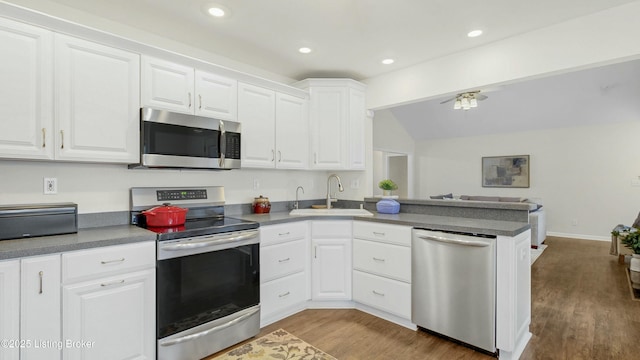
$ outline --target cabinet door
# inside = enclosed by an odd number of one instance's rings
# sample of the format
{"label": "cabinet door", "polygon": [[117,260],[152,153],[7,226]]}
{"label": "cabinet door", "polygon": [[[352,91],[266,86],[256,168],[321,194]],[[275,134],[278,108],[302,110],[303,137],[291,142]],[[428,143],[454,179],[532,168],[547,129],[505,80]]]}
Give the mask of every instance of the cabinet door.
{"label": "cabinet door", "polygon": [[275,167],[275,92],[267,89],[247,84],[239,83],[238,88],[238,119],[242,124],[242,140],[241,147],[242,167],[269,168]]}
{"label": "cabinet door", "polygon": [[344,87],[317,87],[311,88],[310,101],[310,129],[312,141],[312,168],[321,169],[344,169],[346,164],[345,157],[347,149],[346,140],[347,133],[346,122],[348,114],[347,101],[348,89]]}
{"label": "cabinet door", "polygon": [[365,128],[366,114],[365,95],[363,91],[349,88],[349,168],[353,170],[365,170]]}
{"label": "cabinet door", "polygon": [[56,70],[55,80],[57,92],[56,102],[58,127],[56,133],[58,140],[56,148],[56,158],[66,160],[126,163],[139,162],[139,55],[71,37],[56,34],[55,40]]}
{"label": "cabinet door", "polygon": [[276,93],[276,135],[275,142],[277,146],[277,158],[276,167],[286,169],[304,169],[308,167],[309,139],[307,100],[284,94]]}
{"label": "cabinet door", "polygon": [[312,242],[313,246],[312,261],[312,300],[351,300],[351,239],[314,239]]}
{"label": "cabinet door", "polygon": [[21,259],[21,295],[20,318],[20,340],[32,341],[32,346],[20,349],[20,356],[21,360],[38,359],[60,359],[61,349],[57,346],[48,345],[42,342],[49,342],[54,345],[61,341],[60,324],[61,326],[60,301],[60,254]]}
{"label": "cabinet door", "polygon": [[[20,287],[20,262],[16,260],[14,261],[6,261],[0,262],[0,340],[17,340],[20,336],[20,320],[19,315],[20,307],[19,303],[20,295],[19,291]],[[19,348],[15,346],[0,346],[0,360],[17,360],[19,357]]]}
{"label": "cabinet door", "polygon": [[2,61],[0,68],[0,158],[53,159],[53,91],[52,32],[43,29],[0,18],[0,57]]}
{"label": "cabinet door", "polygon": [[225,120],[237,121],[237,80],[197,70],[196,69],[195,76],[196,102],[195,107],[195,114]]}
{"label": "cabinet door", "polygon": [[106,360],[129,359],[155,359],[155,268],[142,271],[64,286],[63,291],[63,334],[65,339],[90,341],[91,345],[83,346],[64,347],[63,359],[102,359]]}
{"label": "cabinet door", "polygon": [[194,69],[189,67],[154,58],[143,56],[142,61],[141,88],[141,100],[142,106],[144,106],[190,114],[194,114]]}

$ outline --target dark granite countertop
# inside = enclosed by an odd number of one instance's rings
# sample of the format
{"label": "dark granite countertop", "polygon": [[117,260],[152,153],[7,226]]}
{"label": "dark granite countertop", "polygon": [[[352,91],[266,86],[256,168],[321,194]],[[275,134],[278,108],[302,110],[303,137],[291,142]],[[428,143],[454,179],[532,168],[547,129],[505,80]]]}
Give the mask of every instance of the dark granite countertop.
{"label": "dark granite countertop", "polygon": [[56,253],[114,245],[116,245],[156,240],[156,234],[150,231],[131,225],[117,225],[93,228],[79,229],[77,233],[71,234],[38,237],[9,240],[0,240],[0,260]]}
{"label": "dark granite countertop", "polygon": [[296,221],[311,220],[333,220],[340,219],[379,222],[438,230],[463,232],[468,233],[490,235],[499,235],[513,237],[529,229],[530,225],[525,222],[494,220],[477,219],[443,216],[405,213],[393,214],[381,214],[373,211],[374,216],[292,216],[287,212],[274,212],[276,213],[260,214],[235,215],[231,217],[258,222],[262,225],[270,225]]}

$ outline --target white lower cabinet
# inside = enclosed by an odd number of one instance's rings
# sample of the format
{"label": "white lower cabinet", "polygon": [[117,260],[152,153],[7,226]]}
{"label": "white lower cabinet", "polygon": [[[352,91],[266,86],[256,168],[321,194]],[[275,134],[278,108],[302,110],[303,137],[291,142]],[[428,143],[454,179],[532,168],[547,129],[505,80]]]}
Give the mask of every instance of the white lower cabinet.
{"label": "white lower cabinet", "polygon": [[23,346],[20,350],[20,359],[24,360],[37,359],[60,359],[61,351],[59,344],[61,340],[60,326],[61,322],[60,305],[60,254],[21,259],[20,311],[20,339]]}
{"label": "white lower cabinet", "polygon": [[20,260],[12,260],[10,261],[4,261],[0,262],[0,340],[10,341],[10,343],[3,344],[0,348],[0,360],[15,360],[19,359],[19,346],[14,346],[20,337],[20,318],[19,314],[20,306]]}
{"label": "white lower cabinet", "polygon": [[62,333],[64,341],[63,359],[155,359],[156,338],[155,331],[155,242],[145,242],[133,244],[113,246],[62,254],[63,293],[62,300]]}
{"label": "white lower cabinet", "polygon": [[260,226],[261,241],[260,245],[261,285],[260,291],[261,297],[261,326],[265,326],[301,310],[305,308],[305,304],[310,297],[309,291],[309,259],[308,254],[309,234],[308,225],[306,221],[276,225]]}
{"label": "white lower cabinet", "polygon": [[312,247],[312,300],[351,300],[352,296],[351,270],[352,266],[351,249],[351,221],[311,221]]}
{"label": "white lower cabinet", "polygon": [[404,319],[411,319],[411,227],[360,221],[353,221],[353,300]]}

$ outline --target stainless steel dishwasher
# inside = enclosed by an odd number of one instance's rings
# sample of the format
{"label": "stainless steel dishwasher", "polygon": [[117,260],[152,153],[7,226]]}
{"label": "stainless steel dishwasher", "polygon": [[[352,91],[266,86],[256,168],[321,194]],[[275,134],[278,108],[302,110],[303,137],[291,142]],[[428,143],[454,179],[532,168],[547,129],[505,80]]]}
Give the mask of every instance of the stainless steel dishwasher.
{"label": "stainless steel dishwasher", "polygon": [[468,344],[491,353],[496,353],[496,237],[444,232],[414,228],[412,240],[412,322],[422,328]]}

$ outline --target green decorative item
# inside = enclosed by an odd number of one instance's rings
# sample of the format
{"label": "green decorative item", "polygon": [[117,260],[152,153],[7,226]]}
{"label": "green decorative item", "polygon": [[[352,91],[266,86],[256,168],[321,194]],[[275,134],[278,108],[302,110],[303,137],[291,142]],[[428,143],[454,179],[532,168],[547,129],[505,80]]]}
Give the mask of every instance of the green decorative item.
{"label": "green decorative item", "polygon": [[640,231],[634,231],[624,235],[621,239],[621,243],[632,250],[635,254],[640,254]]}
{"label": "green decorative item", "polygon": [[380,181],[378,185],[380,189],[388,191],[397,190],[398,188],[397,184],[395,184],[392,180],[388,179],[386,179],[381,181]]}

